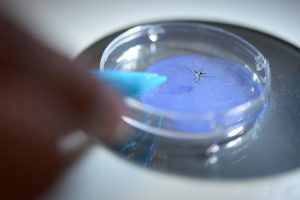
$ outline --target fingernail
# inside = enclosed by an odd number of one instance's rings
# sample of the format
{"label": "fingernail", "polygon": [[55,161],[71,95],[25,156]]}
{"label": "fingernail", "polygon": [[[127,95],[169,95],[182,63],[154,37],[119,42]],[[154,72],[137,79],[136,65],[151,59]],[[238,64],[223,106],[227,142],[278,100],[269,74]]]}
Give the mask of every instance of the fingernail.
{"label": "fingernail", "polygon": [[72,132],[64,136],[59,140],[57,144],[58,150],[62,156],[66,159],[74,158],[86,150],[90,147],[92,143],[90,139],[87,135],[86,133],[81,130],[77,130],[77,131]]}

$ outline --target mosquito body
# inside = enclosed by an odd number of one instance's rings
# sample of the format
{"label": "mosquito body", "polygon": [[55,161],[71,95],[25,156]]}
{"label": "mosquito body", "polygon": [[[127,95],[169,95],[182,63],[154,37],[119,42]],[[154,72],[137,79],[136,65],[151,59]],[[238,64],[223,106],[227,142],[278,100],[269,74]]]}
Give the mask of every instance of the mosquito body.
{"label": "mosquito body", "polygon": [[197,71],[195,70],[193,71],[187,67],[184,68],[188,69],[193,75],[195,83],[199,83],[204,77],[207,77],[207,74],[203,72],[199,71],[201,70]]}

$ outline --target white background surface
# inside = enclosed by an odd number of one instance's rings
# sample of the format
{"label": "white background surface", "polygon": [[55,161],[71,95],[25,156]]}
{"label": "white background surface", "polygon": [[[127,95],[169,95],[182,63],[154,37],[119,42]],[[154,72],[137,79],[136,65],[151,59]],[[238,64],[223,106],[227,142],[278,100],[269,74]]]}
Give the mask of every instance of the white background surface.
{"label": "white background surface", "polygon": [[[19,22],[28,30],[42,41],[70,57],[74,57],[81,51],[96,40],[112,32],[136,23],[162,19],[189,19],[210,20],[231,23],[257,29],[275,35],[300,47],[300,0],[294,0],[264,0],[241,1],[235,0],[214,1],[192,0],[154,0],[150,1],[136,0],[98,0],[87,0],[83,1],[75,0],[0,0],[1,9]],[[298,170],[272,177],[239,182],[221,182],[191,179],[163,174],[138,167],[120,159],[102,147],[94,147],[79,161],[57,185],[51,194],[46,195],[45,199],[66,200],[81,200],[120,199],[125,200],[182,199],[241,199],[246,200],[257,199],[300,199],[300,171]]]}

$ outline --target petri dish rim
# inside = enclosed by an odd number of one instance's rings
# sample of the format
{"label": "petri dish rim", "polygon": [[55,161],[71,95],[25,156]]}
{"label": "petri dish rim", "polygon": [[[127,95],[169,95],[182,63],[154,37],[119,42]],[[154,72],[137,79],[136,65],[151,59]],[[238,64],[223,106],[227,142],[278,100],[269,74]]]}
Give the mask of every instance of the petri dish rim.
{"label": "petri dish rim", "polygon": [[[165,117],[177,120],[183,119],[186,120],[206,120],[204,121],[214,120],[218,118],[230,117],[235,115],[239,115],[251,109],[264,104],[268,101],[271,85],[271,73],[268,61],[259,50],[247,41],[239,36],[223,29],[209,25],[191,22],[170,22],[168,23],[154,23],[133,27],[122,33],[110,42],[103,52],[100,63],[100,70],[104,70],[106,61],[111,52],[113,52],[119,45],[145,34],[148,30],[159,27],[159,28],[172,27],[180,27],[191,28],[195,30],[200,29],[210,31],[228,38],[237,43],[254,56],[252,57],[262,59],[264,63],[261,70],[264,70],[265,74],[265,83],[258,96],[255,97],[246,102],[222,112],[203,112],[200,114],[193,114],[162,110],[149,105],[146,105],[136,99],[129,97],[125,97],[124,100],[125,104],[130,108],[152,115]],[[142,124],[146,127],[138,127],[143,129],[147,128],[153,130],[150,132],[156,133],[159,135],[164,135],[168,137],[183,138],[183,131],[181,131],[177,134],[172,130],[157,129],[146,124]],[[221,133],[216,133],[208,135],[197,134],[188,132],[184,132],[184,137],[186,138],[213,137]],[[256,65],[261,64],[256,60]],[[254,70],[251,71],[256,74]],[[125,116],[124,116],[126,118],[130,118]]]}

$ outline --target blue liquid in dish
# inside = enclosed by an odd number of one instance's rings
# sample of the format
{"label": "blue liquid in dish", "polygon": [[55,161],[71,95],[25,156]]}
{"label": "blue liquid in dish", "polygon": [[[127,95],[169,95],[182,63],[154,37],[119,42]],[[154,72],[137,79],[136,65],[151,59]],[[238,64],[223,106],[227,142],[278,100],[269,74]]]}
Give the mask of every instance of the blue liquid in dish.
{"label": "blue liquid in dish", "polygon": [[[256,97],[260,94],[260,86],[259,81],[254,79],[253,73],[244,66],[225,59],[214,57],[198,55],[183,55],[164,59],[154,64],[147,69],[147,72],[155,73],[166,76],[168,79],[164,84],[141,96],[141,100],[146,104],[163,110],[182,113],[197,114],[208,112],[220,112],[225,111],[236,106],[244,103]],[[200,79],[194,76],[193,72],[201,72],[206,74]]]}
{"label": "blue liquid in dish", "polygon": [[[254,73],[249,70],[246,66],[231,61],[216,57],[200,55],[180,55],[182,56],[171,57],[160,61],[149,67],[146,71],[166,76],[168,78],[165,83],[149,92],[142,95],[140,100],[145,104],[157,108],[161,110],[179,113],[200,115],[204,113],[219,113],[230,109],[247,102],[255,97],[259,96],[262,87],[261,83]],[[255,111],[249,116],[242,116],[238,115],[234,117],[215,119],[219,121],[187,120],[163,120],[160,126],[173,130],[188,132],[193,132],[197,133],[202,132],[212,133],[221,127],[228,128],[240,124],[243,126],[252,126],[259,114]],[[206,74],[200,79],[194,76],[194,72],[200,73],[201,72]]]}

